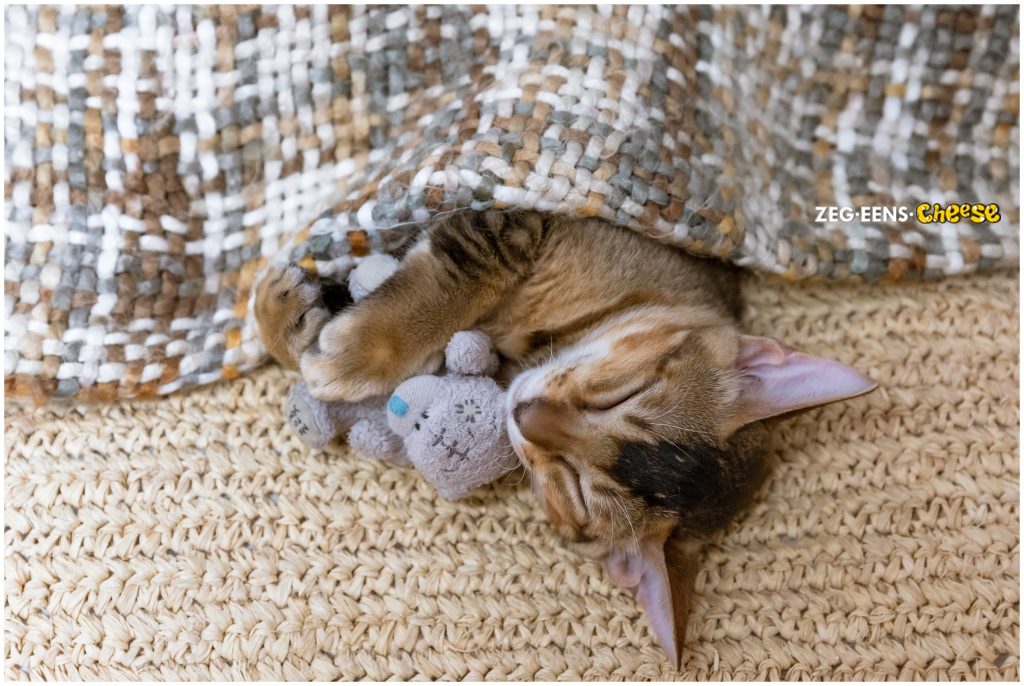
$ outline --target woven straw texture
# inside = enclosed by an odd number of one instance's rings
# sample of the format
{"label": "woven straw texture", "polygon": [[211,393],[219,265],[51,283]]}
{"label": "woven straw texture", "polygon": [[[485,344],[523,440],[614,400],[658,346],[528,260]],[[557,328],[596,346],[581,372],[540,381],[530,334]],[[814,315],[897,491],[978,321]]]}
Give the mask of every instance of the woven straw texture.
{"label": "woven straw texture", "polygon": [[6,483],[6,674],[7,678],[300,679],[367,678],[526,679],[610,678],[1018,679],[1019,671],[1018,273],[906,286],[810,286],[769,281],[747,285],[750,329],[855,365],[882,382],[879,392],[786,420],[772,437],[773,476],[749,513],[710,545],[701,564],[683,674],[668,668],[632,598],[613,587],[597,563],[577,556],[558,543],[517,474],[459,504],[443,500],[414,472],[349,454],[343,446],[311,454],[279,414],[280,401],[295,376],[272,366],[236,381],[161,400],[121,402],[81,410],[54,406],[20,415],[8,408]]}
{"label": "woven straw texture", "polygon": [[[459,208],[516,207],[607,218],[688,249],[790,277],[875,280],[979,271],[1018,263],[1019,75],[1018,9],[1013,6],[964,8],[834,7],[795,8],[545,7],[240,8],[235,6],[94,8],[10,6],[6,12],[6,390],[10,394],[94,400],[150,396],[236,376],[266,359],[255,337],[248,300],[259,269],[275,255],[326,274],[342,275],[362,254],[394,248],[429,217]],[[999,222],[931,224],[885,216],[816,223],[818,206],[899,208],[965,202],[998,203]]]}

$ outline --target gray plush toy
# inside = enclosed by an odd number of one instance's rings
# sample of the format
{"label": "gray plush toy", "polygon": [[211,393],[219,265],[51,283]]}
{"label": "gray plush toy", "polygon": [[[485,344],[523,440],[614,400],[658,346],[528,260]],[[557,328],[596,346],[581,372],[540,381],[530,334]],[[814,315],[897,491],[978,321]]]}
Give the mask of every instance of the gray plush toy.
{"label": "gray plush toy", "polygon": [[446,366],[449,373],[444,376],[426,375],[410,378],[398,386],[388,402],[387,422],[390,428],[403,439],[406,454],[412,463],[437,489],[442,496],[451,499],[461,498],[474,488],[490,482],[514,468],[517,462],[508,438],[505,422],[505,393],[489,375],[497,371],[498,361],[488,337],[480,331],[464,331],[454,335],[446,349]]}
{"label": "gray plush toy", "polygon": [[[504,392],[489,375],[496,373],[498,360],[488,337],[479,330],[455,333],[446,350],[447,376],[425,375],[411,378],[400,385],[389,399],[378,397],[355,403],[318,401],[310,395],[304,382],[297,383],[286,400],[285,411],[289,421],[304,441],[315,448],[323,448],[337,436],[348,432],[348,443],[360,453],[397,464],[415,466],[445,498],[459,499],[474,488],[494,480],[513,468],[517,464],[505,427]],[[398,264],[392,257],[374,256],[363,261],[350,275],[349,287],[354,299],[359,300],[384,280]]]}

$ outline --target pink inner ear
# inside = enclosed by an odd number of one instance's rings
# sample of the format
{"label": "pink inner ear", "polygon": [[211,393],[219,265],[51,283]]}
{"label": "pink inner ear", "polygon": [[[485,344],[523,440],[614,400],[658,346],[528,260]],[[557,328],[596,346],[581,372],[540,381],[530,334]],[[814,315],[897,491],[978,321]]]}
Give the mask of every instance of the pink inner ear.
{"label": "pink inner ear", "polygon": [[876,387],[872,380],[852,368],[837,362],[795,351],[775,339],[743,336],[736,365],[743,379],[738,405],[742,424],[797,410],[824,404],[860,395]]}
{"label": "pink inner ear", "polygon": [[735,366],[740,370],[762,365],[778,365],[783,363],[787,353],[797,352],[777,339],[764,337],[742,336]]}
{"label": "pink inner ear", "polygon": [[678,664],[674,617],[671,589],[665,560],[664,543],[655,539],[646,539],[640,543],[639,549],[627,550],[617,549],[605,561],[614,584],[633,591],[666,654],[674,665]]}

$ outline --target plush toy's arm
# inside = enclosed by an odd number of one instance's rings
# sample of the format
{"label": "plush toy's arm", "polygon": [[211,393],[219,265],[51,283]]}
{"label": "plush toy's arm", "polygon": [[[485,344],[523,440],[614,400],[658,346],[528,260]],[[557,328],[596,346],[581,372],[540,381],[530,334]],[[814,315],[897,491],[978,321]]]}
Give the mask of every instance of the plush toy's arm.
{"label": "plush toy's arm", "polygon": [[365,456],[387,461],[400,466],[407,466],[411,464],[405,453],[404,445],[401,438],[391,431],[383,421],[377,422],[368,419],[364,419],[355,423],[349,431],[347,442],[356,451]]}
{"label": "plush toy's arm", "polygon": [[350,294],[355,302],[359,302],[378,287],[398,269],[399,263],[397,259],[390,255],[384,254],[375,254],[363,258],[355,268],[350,272],[348,282]]}
{"label": "plush toy's arm", "polygon": [[329,404],[311,398],[305,383],[301,382],[294,386],[286,399],[284,409],[287,419],[301,439],[315,449],[321,449],[327,446],[335,437],[349,429],[352,423],[342,421],[330,411]]}
{"label": "plush toy's arm", "polygon": [[285,411],[289,421],[302,440],[315,449],[323,449],[337,436],[347,433],[349,445],[357,451],[373,458],[383,459],[400,464],[408,464],[401,438],[387,427],[383,398],[359,403],[329,403],[316,400],[311,397],[305,384],[301,382],[295,385],[286,400]]}

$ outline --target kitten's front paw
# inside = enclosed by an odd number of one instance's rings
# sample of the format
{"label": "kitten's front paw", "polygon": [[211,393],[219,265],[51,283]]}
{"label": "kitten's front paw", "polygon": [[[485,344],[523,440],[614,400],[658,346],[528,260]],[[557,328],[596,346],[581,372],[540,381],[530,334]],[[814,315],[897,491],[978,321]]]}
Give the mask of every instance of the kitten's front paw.
{"label": "kitten's front paw", "polygon": [[386,336],[375,336],[356,311],[336,316],[321,330],[318,342],[303,354],[300,363],[301,372],[312,396],[318,400],[356,402],[371,396],[389,393],[401,381],[395,379],[395,374],[401,372],[395,349]]}
{"label": "kitten's front paw", "polygon": [[254,310],[260,339],[273,357],[288,368],[297,369],[299,357],[304,350],[315,341],[321,329],[330,317],[330,311],[324,303],[322,286],[303,269],[295,265],[272,264],[267,268],[256,286]]}

